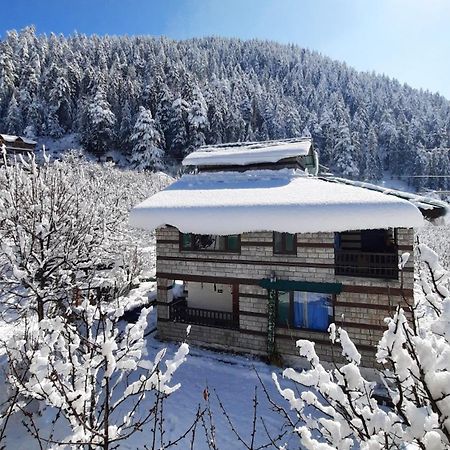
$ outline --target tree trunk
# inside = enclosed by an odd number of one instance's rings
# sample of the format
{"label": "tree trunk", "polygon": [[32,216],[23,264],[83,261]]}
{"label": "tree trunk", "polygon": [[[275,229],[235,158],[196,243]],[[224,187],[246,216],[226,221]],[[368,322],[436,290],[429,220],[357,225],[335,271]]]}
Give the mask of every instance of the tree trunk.
{"label": "tree trunk", "polygon": [[44,318],[44,303],[42,299],[38,297],[37,302],[37,308],[38,320],[39,322],[43,320]]}

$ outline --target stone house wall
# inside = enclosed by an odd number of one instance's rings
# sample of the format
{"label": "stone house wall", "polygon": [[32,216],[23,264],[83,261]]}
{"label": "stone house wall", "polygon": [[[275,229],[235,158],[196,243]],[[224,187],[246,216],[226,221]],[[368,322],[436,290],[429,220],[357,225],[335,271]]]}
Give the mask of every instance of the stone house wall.
{"label": "stone house wall", "polygon": [[[240,254],[232,253],[180,251],[178,229],[171,227],[163,227],[156,231],[157,243],[158,335],[161,339],[180,340],[185,337],[186,324],[170,321],[168,303],[169,299],[168,290],[174,280],[196,281],[239,284],[239,329],[231,330],[192,325],[189,342],[240,352],[249,352],[266,355],[268,322],[267,313],[267,291],[257,285],[260,279],[270,277],[271,271],[275,272],[278,279],[316,282],[343,283],[342,293],[336,296],[334,304],[335,322],[346,329],[363,356],[366,366],[371,364],[374,348],[386,327],[383,321],[404,298],[409,299],[413,296],[414,267],[413,248],[414,231],[410,229],[397,229],[399,255],[408,251],[411,255],[398,281],[334,275],[334,233],[309,233],[297,235],[297,255],[273,255],[272,232],[242,233]],[[314,331],[276,327],[276,348],[283,355],[297,355],[295,340],[305,338],[314,341],[318,356],[331,359],[331,348],[327,333]]]}

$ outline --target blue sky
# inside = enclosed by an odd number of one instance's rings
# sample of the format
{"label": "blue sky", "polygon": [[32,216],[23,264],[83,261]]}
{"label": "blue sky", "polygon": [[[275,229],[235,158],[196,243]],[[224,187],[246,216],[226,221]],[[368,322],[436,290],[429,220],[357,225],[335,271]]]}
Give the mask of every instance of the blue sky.
{"label": "blue sky", "polygon": [[413,86],[439,92],[450,99],[450,0],[157,0],[0,0],[2,12],[0,16],[0,34],[10,29],[20,29],[29,24],[34,24],[39,32],[51,32],[69,34],[75,30],[89,34],[137,34],[164,35],[174,38],[214,35],[233,37],[268,39],[286,43],[295,43],[318,51],[333,58],[344,61],[359,70],[373,70],[396,78]]}

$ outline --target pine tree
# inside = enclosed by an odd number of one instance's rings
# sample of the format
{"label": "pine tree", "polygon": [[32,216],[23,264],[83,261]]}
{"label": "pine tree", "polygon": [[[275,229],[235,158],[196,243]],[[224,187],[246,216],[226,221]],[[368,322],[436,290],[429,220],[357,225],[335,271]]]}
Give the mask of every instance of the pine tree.
{"label": "pine tree", "polygon": [[132,123],[132,115],[130,105],[127,99],[124,105],[121,112],[121,118],[119,130],[118,135],[119,140],[118,145],[120,149],[127,153],[131,150],[131,135],[133,126]]}
{"label": "pine tree", "polygon": [[17,66],[14,62],[14,54],[13,50],[7,41],[5,41],[0,43],[0,101],[9,98],[15,87],[18,78],[16,66]]}
{"label": "pine tree", "polygon": [[103,155],[113,140],[114,136],[113,128],[116,120],[114,115],[106,98],[104,91],[100,87],[96,92],[95,96],[88,105],[87,108],[82,138],[82,142],[85,146],[87,150],[99,156]]}
{"label": "pine tree", "polygon": [[66,130],[70,128],[72,120],[71,95],[71,88],[65,76],[60,75],[56,80],[50,92],[50,106],[52,113],[53,120],[57,121],[59,126],[64,130]]}
{"label": "pine tree", "polygon": [[[57,137],[70,132],[78,133],[84,146],[100,155],[112,144],[125,153],[131,150],[130,138],[133,131],[134,115],[140,104],[151,110],[165,141],[161,144],[167,155],[179,160],[188,152],[203,144],[297,136],[307,127],[320,153],[321,163],[327,166],[332,165],[340,176],[339,167],[349,168],[347,158],[351,158],[364,177],[368,136],[370,125],[377,131],[378,153],[386,170],[398,175],[413,171],[417,145],[421,145],[428,150],[426,154],[431,158],[431,149],[450,148],[450,103],[442,96],[412,89],[386,77],[357,72],[342,64],[296,46],[285,46],[270,42],[224,40],[220,38],[198,39],[178,42],[152,38],[105,37],[89,37],[77,33],[69,38],[54,35],[36,36],[34,29],[29,27],[19,32],[8,32],[0,42],[0,132],[22,133],[25,128],[34,135],[50,134]],[[351,148],[346,141],[347,154],[336,154],[335,149],[343,146],[342,128],[345,124],[349,128]],[[437,180],[439,187],[445,186],[444,178]]]}
{"label": "pine tree", "polygon": [[376,133],[374,127],[370,127],[367,139],[362,148],[363,152],[363,161],[364,161],[362,174],[365,181],[372,181],[381,180],[383,173],[381,160],[378,153],[378,142]]}
{"label": "pine tree", "polygon": [[139,112],[136,123],[133,129],[133,135],[130,137],[133,144],[131,162],[135,168],[150,170],[161,170],[163,167],[163,161],[164,151],[161,149],[162,145],[162,138],[155,121],[152,117],[150,110],[146,109],[141,106]]}
{"label": "pine tree", "polygon": [[21,134],[23,130],[22,114],[20,110],[14,92],[8,106],[8,110],[7,115],[5,119],[5,126],[7,133],[12,134]]}
{"label": "pine tree", "polygon": [[205,144],[205,132],[207,132],[209,125],[207,114],[207,106],[203,95],[198,87],[196,86],[193,92],[193,101],[188,112],[188,137],[189,145],[187,150],[188,154],[192,151]]}
{"label": "pine tree", "polygon": [[425,175],[429,175],[429,171],[430,157],[429,152],[420,144],[415,150],[415,155],[413,161],[413,172],[415,176],[412,182],[413,186],[419,191],[428,184],[428,179],[423,176]]}
{"label": "pine tree", "polygon": [[350,132],[347,123],[342,123],[339,128],[339,133],[333,151],[333,156],[334,166],[339,173],[351,178],[357,178],[359,175],[359,170],[354,159],[354,147],[351,141]]}
{"label": "pine tree", "polygon": [[180,96],[172,103],[169,115],[168,131],[169,137],[166,141],[168,145],[170,154],[173,157],[180,160],[185,153],[188,146],[187,126],[186,125],[189,105]]}

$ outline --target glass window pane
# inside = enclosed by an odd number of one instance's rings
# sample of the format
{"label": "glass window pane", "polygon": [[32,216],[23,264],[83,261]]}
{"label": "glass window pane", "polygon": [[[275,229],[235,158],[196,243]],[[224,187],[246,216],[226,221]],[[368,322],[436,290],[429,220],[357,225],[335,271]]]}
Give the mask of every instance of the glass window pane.
{"label": "glass window pane", "polygon": [[314,330],[322,331],[326,331],[330,323],[331,316],[330,313],[330,308],[332,303],[332,299],[331,294],[315,293],[307,292],[307,316],[308,328]]}
{"label": "glass window pane", "polygon": [[282,233],[276,232],[274,232],[274,251],[277,253],[281,253],[283,252],[282,239]]}
{"label": "glass window pane", "polygon": [[307,326],[306,319],[307,321],[306,298],[306,293],[304,292],[294,291],[293,315],[293,327],[298,328],[306,328]]}
{"label": "glass window pane", "polygon": [[192,239],[193,241],[193,249],[198,250],[214,250],[215,244],[215,236],[209,235],[193,235]]}
{"label": "glass window pane", "polygon": [[289,292],[282,292],[278,292],[277,313],[277,323],[281,325],[288,326],[289,322],[290,297]]}
{"label": "glass window pane", "polygon": [[361,230],[361,247],[363,252],[383,252],[386,242],[388,238],[386,230]]}
{"label": "glass window pane", "polygon": [[295,246],[295,239],[296,235],[295,234],[285,233],[285,235],[286,249],[285,247],[286,252],[294,252]]}
{"label": "glass window pane", "polygon": [[182,236],[182,248],[185,249],[190,249],[191,247],[191,234],[187,233],[183,233]]}
{"label": "glass window pane", "polygon": [[233,251],[238,251],[239,249],[239,235],[229,235],[231,236],[227,236],[228,242],[228,250]]}

